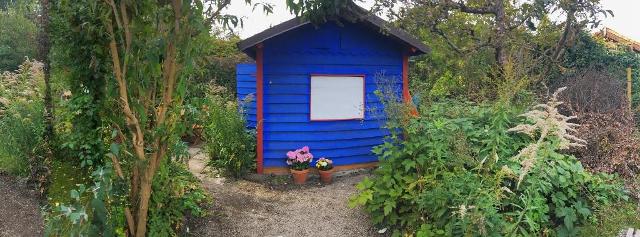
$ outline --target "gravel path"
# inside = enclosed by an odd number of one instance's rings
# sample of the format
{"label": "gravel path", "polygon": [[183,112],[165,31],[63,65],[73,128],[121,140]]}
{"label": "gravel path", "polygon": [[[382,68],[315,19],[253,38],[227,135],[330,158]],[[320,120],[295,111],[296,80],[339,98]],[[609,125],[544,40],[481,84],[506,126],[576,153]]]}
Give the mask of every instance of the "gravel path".
{"label": "gravel path", "polygon": [[356,236],[382,236],[373,229],[367,216],[361,209],[352,209],[347,206],[348,198],[356,192],[355,185],[364,178],[366,174],[358,174],[337,178],[333,184],[324,186],[318,183],[317,179],[310,179],[310,184],[300,187],[290,184],[285,184],[290,181],[284,177],[276,178],[279,183],[277,186],[243,180],[232,181],[221,178],[213,178],[204,171],[204,163],[207,158],[197,148],[193,148],[189,150],[193,157],[189,162],[190,170],[203,181],[203,186],[211,193],[214,200],[208,217],[195,219],[195,223],[189,223],[190,228],[189,233],[193,236],[297,236],[339,236],[343,237]]}
{"label": "gravel path", "polygon": [[43,236],[43,221],[35,191],[30,190],[23,185],[17,182],[13,178],[0,173],[0,236],[22,237]]}

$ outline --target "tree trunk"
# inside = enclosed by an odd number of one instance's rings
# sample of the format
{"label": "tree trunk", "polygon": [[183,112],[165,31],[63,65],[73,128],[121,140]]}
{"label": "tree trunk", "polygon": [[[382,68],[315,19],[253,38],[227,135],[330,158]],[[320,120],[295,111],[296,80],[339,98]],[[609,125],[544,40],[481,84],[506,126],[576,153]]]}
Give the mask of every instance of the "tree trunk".
{"label": "tree trunk", "polygon": [[552,58],[556,62],[560,60],[560,59],[563,55],[565,47],[566,46],[568,41],[569,41],[570,35],[573,30],[573,23],[575,20],[575,15],[576,9],[574,8],[570,8],[567,12],[567,16],[564,28],[563,33],[560,38],[556,45],[556,47],[553,53]]}
{"label": "tree trunk", "polygon": [[[109,49],[113,66],[113,74],[116,81],[120,104],[131,138],[131,143],[135,159],[130,176],[131,187],[129,195],[129,199],[134,210],[125,209],[129,234],[138,237],[145,237],[147,229],[148,214],[154,176],[166,155],[167,147],[167,134],[145,134],[145,131],[152,131],[162,128],[169,129],[175,121],[169,119],[168,111],[174,104],[174,94],[180,68],[178,64],[178,52],[176,46],[189,32],[188,28],[180,25],[182,17],[182,2],[178,0],[170,1],[174,14],[172,37],[167,40],[162,65],[162,77],[156,79],[162,84],[160,97],[156,97],[156,91],[146,94],[146,98],[134,98],[129,93],[129,86],[127,82],[127,69],[132,66],[127,61],[132,43],[132,37],[128,12],[128,4],[124,1],[119,1],[119,8],[114,0],[106,1],[112,12],[112,20],[106,22],[107,31],[110,36]],[[159,99],[158,104],[153,103],[145,104],[143,111],[156,111],[152,115],[145,113],[140,114],[135,111],[129,102],[130,98],[153,102]],[[145,121],[142,116],[151,116],[147,121],[153,121],[142,124],[139,121]],[[114,155],[113,161],[119,168],[119,162]],[[122,33],[123,39],[117,37],[116,32]]]}
{"label": "tree trunk", "polygon": [[38,60],[43,63],[44,82],[45,86],[44,97],[44,118],[45,128],[43,133],[44,151],[44,157],[34,157],[32,163],[32,180],[37,182],[41,195],[45,193],[49,178],[49,165],[53,157],[53,150],[52,146],[54,137],[53,113],[54,107],[51,93],[50,76],[50,61],[48,56],[50,51],[51,44],[49,35],[50,31],[49,26],[50,22],[49,11],[50,7],[49,0],[40,0],[41,11],[40,22],[40,28],[38,34]]}
{"label": "tree trunk", "polygon": [[[141,179],[139,195],[140,199],[138,204],[137,217],[135,236],[144,237],[146,233],[146,228],[148,215],[149,203],[151,195],[152,188],[152,184],[153,176],[155,172],[151,170],[153,167],[147,167],[144,171]],[[151,166],[151,164],[147,164],[147,166]]]}
{"label": "tree trunk", "polygon": [[504,0],[495,1],[494,10],[495,16],[496,32],[495,53],[496,61],[502,70],[507,60],[507,47],[506,49],[507,41],[506,43],[507,37],[506,38],[507,30],[507,19],[506,17]]}

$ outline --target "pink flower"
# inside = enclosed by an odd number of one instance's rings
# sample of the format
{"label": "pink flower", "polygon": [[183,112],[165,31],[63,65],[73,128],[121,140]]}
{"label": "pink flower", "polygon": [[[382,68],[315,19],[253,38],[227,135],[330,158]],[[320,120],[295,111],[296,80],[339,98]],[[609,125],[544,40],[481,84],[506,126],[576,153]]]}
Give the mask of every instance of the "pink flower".
{"label": "pink flower", "polygon": [[305,164],[311,163],[313,159],[313,155],[310,153],[308,145],[293,151],[289,151],[285,154],[287,155],[286,163],[291,166],[294,165],[307,163]]}

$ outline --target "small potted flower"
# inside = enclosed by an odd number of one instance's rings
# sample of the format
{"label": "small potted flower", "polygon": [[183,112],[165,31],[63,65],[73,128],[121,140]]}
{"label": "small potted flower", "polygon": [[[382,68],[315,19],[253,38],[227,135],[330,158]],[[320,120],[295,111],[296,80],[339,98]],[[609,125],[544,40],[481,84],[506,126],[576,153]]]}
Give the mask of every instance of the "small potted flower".
{"label": "small potted flower", "polygon": [[332,182],[333,164],[332,160],[322,157],[316,163],[316,168],[318,169],[322,183],[326,184],[330,184]]}
{"label": "small potted flower", "polygon": [[302,148],[292,151],[287,152],[287,159],[286,163],[289,165],[290,171],[293,177],[295,184],[303,184],[306,182],[309,171],[310,164],[313,159],[313,155],[309,151],[309,147],[307,146],[302,147]]}

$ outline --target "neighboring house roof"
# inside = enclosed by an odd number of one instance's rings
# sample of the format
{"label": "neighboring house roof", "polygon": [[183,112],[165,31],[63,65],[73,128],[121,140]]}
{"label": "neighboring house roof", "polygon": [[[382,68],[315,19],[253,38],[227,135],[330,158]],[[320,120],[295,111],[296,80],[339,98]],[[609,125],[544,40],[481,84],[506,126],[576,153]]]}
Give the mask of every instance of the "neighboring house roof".
{"label": "neighboring house roof", "polygon": [[[381,33],[390,37],[393,39],[414,49],[413,55],[417,55],[427,53],[430,51],[429,47],[424,44],[419,40],[403,30],[399,28],[392,26],[387,22],[379,17],[370,13],[363,8],[353,4],[352,7],[341,11],[340,17],[356,21],[365,23],[370,27],[381,32]],[[253,57],[253,46],[263,42],[269,39],[289,31],[311,23],[307,20],[303,20],[301,17],[297,17],[272,27],[248,38],[238,43],[239,49],[244,52]]]}
{"label": "neighboring house roof", "polygon": [[607,27],[605,27],[600,31],[596,33],[595,32],[595,36],[603,37],[605,40],[616,43],[621,44],[628,45],[634,52],[639,53],[640,53],[640,42],[634,40],[624,36],[621,34]]}

